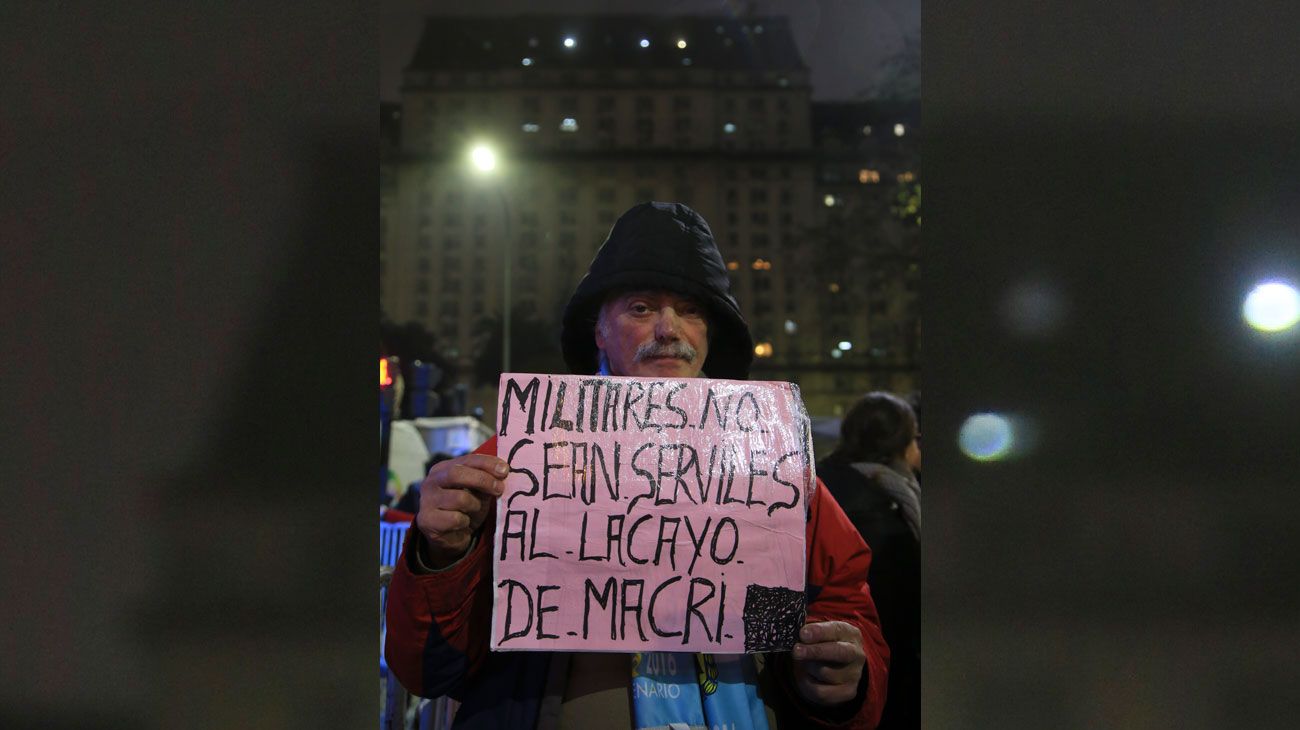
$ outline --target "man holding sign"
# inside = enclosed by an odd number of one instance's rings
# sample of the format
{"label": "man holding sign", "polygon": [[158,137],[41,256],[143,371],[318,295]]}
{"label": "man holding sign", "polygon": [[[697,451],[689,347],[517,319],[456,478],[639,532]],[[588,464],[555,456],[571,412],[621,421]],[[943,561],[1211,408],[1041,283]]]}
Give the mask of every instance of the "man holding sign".
{"label": "man holding sign", "polygon": [[814,477],[805,417],[794,386],[746,382],[754,346],[706,221],[683,204],[647,203],[632,208],[615,224],[565,310],[562,347],[573,376],[503,375],[497,435],[475,453],[435,465],[422,484],[420,510],[389,588],[386,655],[391,671],[412,693],[428,697],[448,694],[462,701],[455,727],[663,728],[874,727],[882,712],[889,655],[865,581],[871,553],[833,499]]}

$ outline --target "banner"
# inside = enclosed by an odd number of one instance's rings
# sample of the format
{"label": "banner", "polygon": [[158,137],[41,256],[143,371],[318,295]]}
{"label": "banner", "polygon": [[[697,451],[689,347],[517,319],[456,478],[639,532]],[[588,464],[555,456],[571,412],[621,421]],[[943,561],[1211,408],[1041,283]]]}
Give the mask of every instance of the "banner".
{"label": "banner", "polygon": [[502,374],[498,406],[498,455],[512,466],[497,507],[493,549],[494,602],[490,645],[493,650],[666,651],[730,654],[790,649],[804,621],[806,509],[814,484],[810,424],[795,384],[776,382]]}

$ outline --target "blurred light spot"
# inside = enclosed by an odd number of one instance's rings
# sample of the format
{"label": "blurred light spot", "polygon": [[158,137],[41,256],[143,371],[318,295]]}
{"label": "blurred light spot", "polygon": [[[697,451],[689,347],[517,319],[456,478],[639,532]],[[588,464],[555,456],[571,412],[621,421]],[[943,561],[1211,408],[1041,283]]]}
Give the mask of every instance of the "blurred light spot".
{"label": "blurred light spot", "polygon": [[764,30],[762,25],[756,25],[754,28],[754,32],[759,34],[763,33],[763,29]]}
{"label": "blurred light spot", "polygon": [[1011,422],[1006,418],[995,413],[980,413],[971,416],[964,422],[959,431],[959,446],[963,453],[977,461],[997,461],[1009,455],[1015,445],[1015,434]]}
{"label": "blurred light spot", "polygon": [[864,125],[862,128],[862,134],[865,136],[870,136],[872,133],[872,127],[869,125]]}
{"label": "blurred light spot", "polygon": [[839,350],[846,351],[851,350],[853,344],[849,341],[840,341],[837,346]]}
{"label": "blurred light spot", "polygon": [[685,49],[688,45],[684,39],[679,39],[676,44],[678,49]]}
{"label": "blurred light spot", "polygon": [[475,167],[480,170],[485,172],[493,170],[496,165],[496,156],[493,150],[485,145],[477,145],[471,151],[471,160]]}
{"label": "blurred light spot", "polygon": [[528,42],[529,47],[536,48],[539,44],[539,40],[535,37],[531,37]]}
{"label": "blurred light spot", "polygon": [[895,124],[893,129],[895,136],[900,137],[905,134],[905,128],[903,124],[899,123]]}
{"label": "blurred light spot", "polygon": [[566,37],[563,42],[563,45],[567,48],[573,48],[576,44],[576,40],[572,37]]}
{"label": "blurred light spot", "polygon": [[521,60],[521,64],[526,67],[533,65],[533,59],[529,57],[525,57]]}
{"label": "blurred light spot", "polygon": [[730,122],[726,122],[723,127],[724,134],[733,134],[736,130],[736,125]]}
{"label": "blurred light spot", "polygon": [[650,44],[650,40],[644,38],[640,40],[640,47],[643,48],[648,48]]}
{"label": "blurred light spot", "polygon": [[1252,327],[1263,332],[1276,332],[1291,328],[1300,322],[1300,294],[1295,287],[1281,281],[1272,281],[1259,284],[1247,295],[1242,308],[1243,319]]}
{"label": "blurred light spot", "polygon": [[786,320],[784,324],[784,329],[787,334],[793,334],[797,333],[798,329],[797,324],[792,320]]}
{"label": "blurred light spot", "polygon": [[778,78],[778,86],[783,87],[789,87],[789,80],[786,76],[782,76]]}
{"label": "blurred light spot", "polygon": [[1064,298],[1055,284],[1042,278],[1019,281],[1007,291],[1002,303],[1002,316],[1004,324],[1013,334],[1032,337],[1046,336],[1058,329],[1065,314]]}
{"label": "blurred light spot", "polygon": [[579,128],[577,121],[573,118],[564,118],[560,125],[560,130],[564,132],[576,132]]}
{"label": "blurred light spot", "polygon": [[738,270],[739,266],[739,262],[734,260],[728,262],[727,265],[728,270],[734,271]]}
{"label": "blurred light spot", "polygon": [[689,66],[692,64],[692,60],[688,57],[689,58],[683,58],[682,61],[682,65],[685,66]]}
{"label": "blurred light spot", "polygon": [[832,282],[830,283],[828,288],[831,293],[838,293],[840,290],[840,284]]}
{"label": "blurred light spot", "polygon": [[879,172],[871,169],[864,168],[859,170],[858,180],[861,184],[878,183],[880,180]]}
{"label": "blurred light spot", "polygon": [[773,345],[769,342],[760,342],[755,346],[754,351],[756,356],[762,358],[767,358],[772,356],[773,352]]}
{"label": "blurred light spot", "polygon": [[833,359],[839,359],[843,357],[843,352],[838,349],[833,349],[830,354]]}
{"label": "blurred light spot", "polygon": [[535,123],[524,123],[522,126],[522,131],[526,133],[535,133],[540,130],[540,126]]}
{"label": "blurred light spot", "polygon": [[832,207],[836,205],[836,199],[834,195],[828,194],[823,197],[823,202],[826,207]]}

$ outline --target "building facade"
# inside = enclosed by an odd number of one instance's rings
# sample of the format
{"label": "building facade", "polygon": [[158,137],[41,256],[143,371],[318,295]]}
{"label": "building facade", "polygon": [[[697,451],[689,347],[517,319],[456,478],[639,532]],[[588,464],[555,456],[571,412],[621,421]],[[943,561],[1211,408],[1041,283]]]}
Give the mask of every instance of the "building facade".
{"label": "building facade", "polygon": [[[827,206],[826,153],[817,136],[809,77],[785,19],[772,17],[524,16],[513,18],[430,18],[404,79],[399,122],[381,169],[381,306],[391,320],[423,322],[467,374],[487,338],[486,323],[501,312],[507,285],[513,306],[538,315],[532,326],[557,327],[562,306],[619,213],[638,202],[664,200],[687,203],[709,219],[758,346],[754,378],[799,381],[811,413],[828,414],[845,399],[872,386],[871,321],[852,296],[837,297],[829,285],[848,295],[868,280],[829,281],[826,262],[836,244],[835,206]],[[479,144],[493,151],[496,166],[486,173],[470,164],[470,151]],[[511,266],[507,284],[504,264],[508,242]]]}

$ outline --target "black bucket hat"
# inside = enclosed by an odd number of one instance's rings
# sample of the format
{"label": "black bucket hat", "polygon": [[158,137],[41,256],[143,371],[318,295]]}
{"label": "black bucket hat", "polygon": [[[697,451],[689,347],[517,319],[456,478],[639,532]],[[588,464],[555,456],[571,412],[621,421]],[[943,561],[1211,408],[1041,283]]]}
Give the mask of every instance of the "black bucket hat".
{"label": "black bucket hat", "polygon": [[709,315],[709,351],[702,370],[710,378],[747,379],[755,345],[731,290],[726,268],[706,220],[692,209],[680,203],[647,202],[633,207],[618,219],[592,261],[564,311],[561,339],[564,358],[572,374],[592,374],[599,368],[594,325],[600,307],[610,293],[644,289],[668,290],[694,297],[706,305]]}

